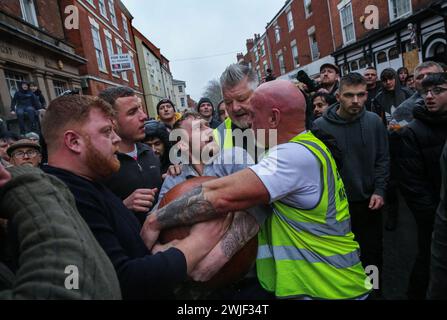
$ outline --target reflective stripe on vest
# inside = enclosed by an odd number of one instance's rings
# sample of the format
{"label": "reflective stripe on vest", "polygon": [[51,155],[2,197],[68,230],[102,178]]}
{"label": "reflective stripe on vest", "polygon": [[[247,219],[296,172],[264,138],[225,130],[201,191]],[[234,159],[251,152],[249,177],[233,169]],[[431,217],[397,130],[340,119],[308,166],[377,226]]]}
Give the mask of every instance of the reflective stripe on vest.
{"label": "reflective stripe on vest", "polygon": [[221,149],[229,149],[233,148],[232,122],[229,116],[224,122],[215,129],[213,131],[213,135],[216,142],[217,142]]}
{"label": "reflective stripe on vest", "polygon": [[259,243],[257,262],[258,277],[262,286],[267,290],[274,293],[279,297],[287,297],[306,296],[323,299],[347,299],[354,298],[364,295],[369,291],[365,284],[366,277],[359,258],[359,246],[354,240],[354,236],[350,230],[350,219],[347,200],[343,184],[339,176],[335,162],[325,145],[309,132],[293,138],[291,142],[298,143],[307,148],[318,160],[321,166],[321,174],[322,194],[318,204],[313,209],[307,210],[291,207],[279,201],[273,202],[274,212],[262,227],[258,237]]}

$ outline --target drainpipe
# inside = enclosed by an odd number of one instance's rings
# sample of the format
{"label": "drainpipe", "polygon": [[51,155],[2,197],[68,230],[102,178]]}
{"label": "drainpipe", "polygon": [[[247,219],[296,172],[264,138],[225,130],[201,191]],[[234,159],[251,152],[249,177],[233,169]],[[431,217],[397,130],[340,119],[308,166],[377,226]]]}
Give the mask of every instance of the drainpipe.
{"label": "drainpipe", "polygon": [[336,49],[335,46],[334,34],[333,30],[332,17],[331,9],[330,7],[329,0],[326,0],[328,9],[330,25],[332,38],[333,50],[334,53]]}

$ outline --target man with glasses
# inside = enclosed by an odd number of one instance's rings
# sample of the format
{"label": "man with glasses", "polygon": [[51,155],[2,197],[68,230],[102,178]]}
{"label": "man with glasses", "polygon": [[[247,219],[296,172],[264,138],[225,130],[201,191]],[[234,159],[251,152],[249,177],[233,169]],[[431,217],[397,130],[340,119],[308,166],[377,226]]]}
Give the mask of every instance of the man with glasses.
{"label": "man with glasses", "polygon": [[424,106],[424,98],[421,96],[423,88],[422,87],[422,82],[427,76],[431,74],[443,72],[442,68],[437,62],[427,61],[420,64],[415,68],[414,73],[414,85],[416,92],[409,98],[400,104],[393,114],[394,119],[399,122],[403,120],[410,122],[413,120],[413,109],[418,106]]}
{"label": "man with glasses", "polygon": [[[356,239],[359,243],[361,251],[361,260],[365,268],[369,266],[377,267],[380,275],[383,259],[382,254],[383,250],[382,243],[382,218],[381,209],[384,205],[384,197],[389,176],[389,157],[388,134],[379,116],[364,109],[367,98],[367,84],[363,76],[357,73],[351,73],[341,78],[339,91],[336,95],[338,102],[330,107],[324,115],[315,121],[315,127],[335,137],[343,156],[342,165],[340,169],[340,174],[344,183],[349,203],[349,210],[351,215],[352,229]],[[380,295],[380,290],[372,296]]]}
{"label": "man with glasses", "polygon": [[23,139],[14,143],[8,148],[7,152],[10,158],[10,161],[13,166],[17,166],[30,165],[34,167],[39,167],[42,159],[41,154],[41,149],[39,143],[31,140]]}
{"label": "man with glasses", "polygon": [[421,96],[424,100],[424,106],[416,106],[413,110],[414,120],[402,130],[399,133],[401,137],[401,144],[398,153],[399,157],[398,162],[401,170],[400,183],[401,190],[410,210],[414,216],[417,224],[418,236],[418,255],[410,279],[408,291],[408,299],[425,299],[429,278],[430,248],[435,214],[440,201],[441,178],[440,163],[440,158],[447,136],[447,73],[436,73],[427,76],[422,82]]}

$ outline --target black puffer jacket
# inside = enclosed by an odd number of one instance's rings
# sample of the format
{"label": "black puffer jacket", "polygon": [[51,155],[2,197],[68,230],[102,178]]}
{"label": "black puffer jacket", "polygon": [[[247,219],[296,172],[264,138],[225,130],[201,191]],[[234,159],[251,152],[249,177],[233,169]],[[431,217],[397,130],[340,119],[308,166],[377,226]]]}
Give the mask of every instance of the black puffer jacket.
{"label": "black puffer jacket", "polygon": [[16,111],[16,108],[24,108],[30,106],[34,107],[37,110],[41,108],[41,104],[37,96],[33,94],[31,90],[26,90],[26,91],[21,88],[20,89],[20,90],[16,92],[11,103],[11,111]]}
{"label": "black puffer jacket", "polygon": [[441,114],[432,114],[424,107],[415,107],[413,112],[414,120],[399,132],[401,140],[398,152],[398,163],[401,171],[400,178],[400,187],[409,207],[413,211],[429,211],[434,213],[439,203],[439,199],[441,183],[440,158],[442,150],[447,138],[447,113]]}

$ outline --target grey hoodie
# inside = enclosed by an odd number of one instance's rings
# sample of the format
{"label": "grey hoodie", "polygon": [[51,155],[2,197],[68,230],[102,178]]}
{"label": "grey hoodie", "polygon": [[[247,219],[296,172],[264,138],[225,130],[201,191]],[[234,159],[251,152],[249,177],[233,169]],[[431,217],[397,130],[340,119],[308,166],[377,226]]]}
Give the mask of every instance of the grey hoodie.
{"label": "grey hoodie", "polygon": [[314,126],[334,136],[343,155],[343,167],[339,170],[344,182],[349,201],[362,201],[367,200],[374,194],[384,197],[389,176],[389,167],[390,161],[389,157],[388,134],[379,116],[374,113],[363,110],[358,117],[350,122],[341,118],[336,112],[339,107],[339,103],[336,103],[327,110],[322,117],[315,121]]}

